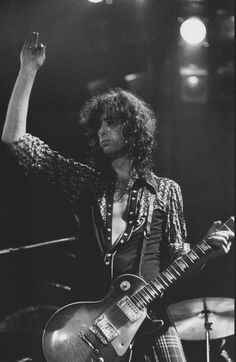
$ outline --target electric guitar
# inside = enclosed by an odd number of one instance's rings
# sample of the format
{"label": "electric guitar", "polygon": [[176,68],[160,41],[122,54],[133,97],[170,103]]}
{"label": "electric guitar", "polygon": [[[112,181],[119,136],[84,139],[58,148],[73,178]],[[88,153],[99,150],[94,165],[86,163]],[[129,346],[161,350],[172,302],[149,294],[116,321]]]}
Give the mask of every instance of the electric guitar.
{"label": "electric guitar", "polygon": [[[147,308],[154,299],[160,299],[164,292],[180,278],[189,269],[203,257],[211,251],[211,247],[207,242],[207,238],[201,241],[192,249],[181,257],[177,259],[166,269],[150,282],[146,283],[142,278],[131,274],[126,274],[122,275],[115,280],[105,298],[100,301],[94,302],[78,302],[67,305],[60,309],[49,319],[44,330],[42,341],[44,354],[48,362],[119,362],[124,361],[127,357],[134,337],[147,316]],[[230,230],[234,231],[234,217],[230,217],[224,224],[221,224],[218,230]],[[159,321],[159,325],[162,326],[162,321]]]}

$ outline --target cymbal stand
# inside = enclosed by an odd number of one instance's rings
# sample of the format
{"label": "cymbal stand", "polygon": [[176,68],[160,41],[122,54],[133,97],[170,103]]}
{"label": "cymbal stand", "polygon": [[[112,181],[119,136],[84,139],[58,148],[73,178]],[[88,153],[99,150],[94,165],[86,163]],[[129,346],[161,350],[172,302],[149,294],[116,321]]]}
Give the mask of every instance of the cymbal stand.
{"label": "cymbal stand", "polygon": [[209,314],[212,313],[208,310],[204,308],[205,309],[201,312],[204,316],[205,320],[204,325],[205,331],[206,349],[206,361],[209,362],[210,362],[210,330],[212,330],[212,322],[209,322]]}

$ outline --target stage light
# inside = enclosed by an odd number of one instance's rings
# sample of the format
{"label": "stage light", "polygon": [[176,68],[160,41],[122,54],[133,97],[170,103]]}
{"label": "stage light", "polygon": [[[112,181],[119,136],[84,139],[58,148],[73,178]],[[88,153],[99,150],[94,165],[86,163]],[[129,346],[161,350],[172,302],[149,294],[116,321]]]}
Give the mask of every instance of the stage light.
{"label": "stage light", "polygon": [[199,78],[196,76],[190,76],[189,75],[188,80],[190,87],[197,87],[199,83]]}
{"label": "stage light", "polygon": [[187,103],[203,104],[207,103],[208,97],[208,73],[207,69],[198,66],[193,64],[188,65],[190,66],[182,67],[180,69],[180,98],[182,102]]}
{"label": "stage light", "polygon": [[137,74],[129,74],[125,76],[125,80],[128,82],[133,81],[136,79],[137,79]]}
{"label": "stage light", "polygon": [[102,2],[104,0],[88,0],[89,2],[96,3]]}
{"label": "stage light", "polygon": [[181,25],[180,30],[181,37],[188,43],[191,45],[195,45],[199,44],[205,39],[206,35],[206,29],[205,25],[199,18],[195,17],[191,17],[183,22]]}

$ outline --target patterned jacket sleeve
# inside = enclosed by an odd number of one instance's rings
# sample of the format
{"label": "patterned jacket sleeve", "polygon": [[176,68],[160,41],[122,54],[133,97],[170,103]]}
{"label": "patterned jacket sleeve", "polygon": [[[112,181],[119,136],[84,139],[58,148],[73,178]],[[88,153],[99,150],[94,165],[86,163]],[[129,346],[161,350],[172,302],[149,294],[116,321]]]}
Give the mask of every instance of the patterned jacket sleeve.
{"label": "patterned jacket sleeve", "polygon": [[186,252],[190,249],[189,243],[187,243],[187,234],[185,221],[183,211],[183,202],[181,190],[179,185],[175,182],[171,180],[169,191],[169,198],[167,206],[167,233],[169,249],[169,263]]}
{"label": "patterned jacket sleeve", "polygon": [[10,148],[18,160],[19,164],[24,168],[26,174],[31,175],[38,180],[44,183],[48,183],[53,185],[60,189],[66,196],[70,202],[75,203],[78,199],[81,190],[84,188],[94,187],[96,180],[96,171],[88,166],[78,162],[76,162],[72,159],[65,158],[57,152],[50,149],[49,146],[39,139],[27,133],[17,141],[11,144]]}

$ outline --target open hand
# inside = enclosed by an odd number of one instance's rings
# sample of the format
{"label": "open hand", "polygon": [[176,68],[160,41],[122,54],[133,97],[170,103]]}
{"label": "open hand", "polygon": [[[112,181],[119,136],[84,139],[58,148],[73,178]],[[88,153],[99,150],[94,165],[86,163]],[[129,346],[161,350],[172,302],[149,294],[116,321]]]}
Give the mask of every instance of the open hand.
{"label": "open hand", "polygon": [[39,33],[35,32],[33,32],[26,39],[22,49],[20,57],[21,63],[21,67],[22,69],[26,69],[34,71],[37,71],[43,64],[45,60],[45,58],[46,46],[40,43],[39,45],[38,41],[39,37]]}
{"label": "open hand", "polygon": [[220,255],[227,254],[229,251],[231,246],[231,242],[234,237],[234,233],[230,230],[217,230],[220,228],[221,222],[222,221],[215,221],[210,228],[207,233],[204,239],[206,240],[208,244],[212,247],[212,251],[209,254],[209,259],[215,258],[216,257]]}

